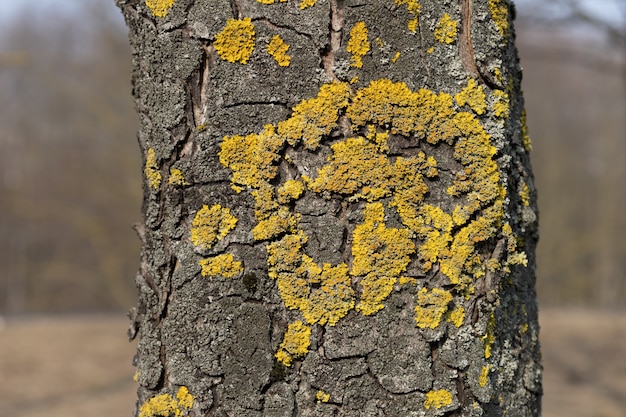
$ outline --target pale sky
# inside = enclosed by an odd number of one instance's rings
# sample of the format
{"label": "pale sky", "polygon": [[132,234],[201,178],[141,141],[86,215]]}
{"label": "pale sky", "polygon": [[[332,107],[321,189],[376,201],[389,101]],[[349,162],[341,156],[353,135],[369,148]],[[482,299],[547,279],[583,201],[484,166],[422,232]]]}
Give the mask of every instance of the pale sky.
{"label": "pale sky", "polygon": [[[38,14],[43,15],[55,9],[70,13],[76,13],[80,6],[86,0],[0,0],[2,4],[2,8],[0,8],[0,25],[6,23],[27,11],[29,15]],[[624,13],[626,12],[626,0],[578,0],[584,7],[588,11],[608,21],[617,26],[622,25],[626,25]],[[518,8],[523,9],[524,5],[535,3],[546,3],[547,0],[515,0]],[[108,4],[113,8],[115,8],[113,0],[93,0]],[[619,5],[623,5],[621,11]]]}

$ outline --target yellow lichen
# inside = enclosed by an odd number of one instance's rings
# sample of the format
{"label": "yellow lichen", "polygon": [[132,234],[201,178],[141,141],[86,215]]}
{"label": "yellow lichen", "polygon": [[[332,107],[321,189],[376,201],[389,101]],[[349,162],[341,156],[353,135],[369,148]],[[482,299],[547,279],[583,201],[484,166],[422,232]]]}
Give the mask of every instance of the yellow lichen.
{"label": "yellow lichen", "polygon": [[418,25],[418,20],[419,14],[421,7],[420,3],[416,0],[394,0],[397,5],[406,5],[408,11],[413,17],[409,20],[408,25],[408,29],[413,33],[415,33]]}
{"label": "yellow lichen", "polygon": [[409,229],[387,228],[384,222],[384,208],[382,203],[369,203],[364,210],[364,222],[356,226],[353,235],[352,251],[353,259],[351,274],[355,276],[362,276],[360,283],[362,290],[361,299],[355,308],[365,315],[371,315],[384,307],[383,302],[390,294],[397,279],[406,268],[410,260],[410,256],[415,250],[415,246],[409,237]]}
{"label": "yellow lichen", "polygon": [[330,400],[331,396],[332,395],[321,390],[318,390],[316,393],[316,398],[318,402],[326,403]]}
{"label": "yellow lichen", "polygon": [[183,386],[178,390],[176,394],[176,398],[179,404],[179,406],[185,409],[189,409],[193,406],[194,398],[189,392],[187,388],[188,387]]}
{"label": "yellow lichen", "polygon": [[429,54],[432,54],[434,52],[435,48],[433,47],[429,47],[426,52]]}
{"label": "yellow lichen", "polygon": [[283,40],[279,35],[274,35],[271,40],[267,46],[267,52],[275,59],[279,66],[285,67],[289,65],[291,60],[291,56],[287,54],[289,47]]}
{"label": "yellow lichen", "polygon": [[300,197],[304,191],[304,185],[302,181],[296,180],[288,180],[277,189],[277,201],[281,204],[285,204]]}
{"label": "yellow lichen", "polygon": [[505,42],[507,38],[507,34],[509,27],[509,23],[508,8],[506,4],[503,0],[489,0],[489,7],[491,14],[493,20],[498,30],[505,40]]}
{"label": "yellow lichen", "polygon": [[522,204],[522,206],[528,207],[530,204],[530,190],[527,184],[525,183],[524,182],[519,192],[519,196]]}
{"label": "yellow lichen", "polygon": [[159,188],[162,178],[162,176],[157,163],[156,151],[152,148],[148,148],[146,155],[146,161],[144,171],[149,187],[155,190]]}
{"label": "yellow lichen", "polygon": [[202,250],[210,249],[216,242],[224,238],[235,226],[237,222],[237,218],[232,215],[229,208],[222,208],[221,205],[217,204],[212,206],[204,205],[196,214],[192,223],[190,239],[194,247],[198,247]]}
{"label": "yellow lichen", "polygon": [[150,8],[154,16],[159,17],[165,17],[174,4],[176,0],[145,0],[146,6]]}
{"label": "yellow lichen", "polygon": [[437,288],[433,288],[430,292],[427,288],[422,288],[417,295],[417,305],[415,309],[416,316],[415,318],[417,326],[424,329],[428,328],[433,329],[437,328],[439,326],[444,315],[448,310],[448,305],[452,300],[452,296],[449,291]]}
{"label": "yellow lichen", "polygon": [[234,260],[234,255],[227,253],[200,260],[199,263],[202,268],[201,273],[202,276],[215,276],[220,275],[226,278],[230,278],[234,277],[243,271],[242,263]]}
{"label": "yellow lichen", "polygon": [[278,211],[271,214],[266,218],[259,220],[257,224],[252,230],[253,236],[255,240],[268,240],[286,232],[291,232],[295,231],[297,221],[295,216],[285,207],[281,207]]}
{"label": "yellow lichen", "polygon": [[354,76],[349,82],[349,84],[354,84],[358,82],[359,81],[359,77],[358,76]]}
{"label": "yellow lichen", "polygon": [[427,410],[433,407],[437,409],[450,405],[453,401],[453,397],[452,393],[444,389],[440,390],[432,390],[426,393],[425,397],[424,406]]}
{"label": "yellow lichen", "polygon": [[173,185],[182,186],[186,186],[190,184],[185,180],[185,179],[181,170],[177,168],[171,168],[170,171],[168,182],[168,184]]}
{"label": "yellow lichen", "polygon": [[276,177],[277,169],[272,163],[279,158],[278,151],[283,146],[283,139],[275,133],[275,127],[267,124],[260,134],[250,134],[244,137],[237,135],[224,138],[218,155],[221,163],[233,171],[231,181],[236,191],[241,191],[241,186],[248,186],[254,188],[260,188],[262,184]]}
{"label": "yellow lichen", "polygon": [[181,387],[177,392],[175,397],[170,394],[161,394],[150,399],[141,406],[139,412],[139,417],[183,417],[189,409],[193,406],[194,398],[189,392],[186,387]]}
{"label": "yellow lichen", "polygon": [[480,338],[483,342],[484,348],[484,355],[487,360],[491,357],[493,344],[495,343],[495,334],[496,326],[495,315],[492,311],[489,318],[485,334]]}
{"label": "yellow lichen", "polygon": [[465,310],[463,306],[458,306],[458,307],[454,309],[449,311],[446,315],[446,320],[451,323],[457,327],[460,327],[463,323],[465,316]]}
{"label": "yellow lichen", "polygon": [[504,91],[500,90],[496,90],[493,92],[495,100],[492,106],[494,113],[497,117],[506,118],[509,116],[509,105],[510,107],[509,99],[509,95]]}
{"label": "yellow lichen", "polygon": [[348,98],[350,95],[350,86],[346,83],[332,82],[334,83],[325,84],[321,87],[317,97],[303,100],[292,109],[292,115],[289,119],[279,122],[277,128],[278,134],[291,145],[294,146],[301,141],[307,149],[316,150],[323,135],[328,135],[337,125],[340,110],[348,105]]}
{"label": "yellow lichen", "polygon": [[254,26],[250,18],[245,18],[241,20],[233,19],[228,19],[227,23],[223,30],[215,36],[214,48],[222,59],[232,63],[238,62],[245,65],[249,60],[254,49],[255,43],[255,33]]}
{"label": "yellow lichen", "polygon": [[307,9],[306,8],[314,6],[317,2],[319,0],[302,0],[299,7],[300,7],[301,10]]}
{"label": "yellow lichen", "polygon": [[455,95],[455,100],[459,106],[464,106],[466,103],[476,114],[480,115],[484,114],[487,108],[486,96],[482,87],[477,83],[475,79],[470,78],[466,87],[459,93]]}
{"label": "yellow lichen", "polygon": [[444,13],[443,17],[437,23],[433,34],[436,40],[442,43],[449,44],[455,41],[457,35],[457,31],[458,21],[452,19],[448,13]]}
{"label": "yellow lichen", "polygon": [[488,383],[489,379],[488,377],[490,370],[490,366],[488,365],[483,365],[479,376],[478,382],[480,387],[485,387]]}
{"label": "yellow lichen", "polygon": [[396,52],[394,56],[394,57],[391,58],[391,62],[394,63],[396,63],[399,59],[401,55],[401,53],[400,52]]}
{"label": "yellow lichen", "polygon": [[529,134],[527,122],[527,114],[525,109],[524,109],[521,114],[521,126],[522,142],[523,146],[527,153],[532,151],[532,142],[530,137]]}
{"label": "yellow lichen", "polygon": [[364,22],[360,21],[355,24],[351,30],[346,50],[352,54],[350,65],[357,68],[362,68],[363,64],[362,59],[369,51],[371,47],[368,38],[368,30]]}
{"label": "yellow lichen", "polygon": [[278,351],[275,355],[278,360],[286,366],[291,366],[293,359],[301,358],[305,356],[308,352],[310,344],[311,328],[307,326],[301,321],[297,321],[288,325],[288,328],[284,335],[283,340]]}

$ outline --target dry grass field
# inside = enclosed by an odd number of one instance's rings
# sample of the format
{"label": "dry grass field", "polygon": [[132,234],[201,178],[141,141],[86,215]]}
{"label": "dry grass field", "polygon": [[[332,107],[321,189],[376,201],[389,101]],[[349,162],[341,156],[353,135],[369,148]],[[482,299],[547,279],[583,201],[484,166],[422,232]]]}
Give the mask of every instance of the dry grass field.
{"label": "dry grass field", "polygon": [[[0,417],[58,417],[65,416],[98,417],[131,416],[134,403],[133,369],[130,364],[134,353],[134,345],[127,342],[125,335],[126,321],[123,316],[83,316],[79,317],[44,317],[7,320],[0,332]],[[543,309],[541,315],[543,356],[545,369],[544,378],[544,417],[624,417],[626,408],[626,312]]]}

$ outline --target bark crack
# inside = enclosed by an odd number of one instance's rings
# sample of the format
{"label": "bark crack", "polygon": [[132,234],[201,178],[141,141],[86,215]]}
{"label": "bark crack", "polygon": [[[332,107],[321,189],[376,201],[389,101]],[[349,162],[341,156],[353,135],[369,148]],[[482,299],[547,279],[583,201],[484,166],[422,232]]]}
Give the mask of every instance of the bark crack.
{"label": "bark crack", "polygon": [[334,72],[334,56],[341,47],[345,18],[345,7],[344,0],[330,0],[330,12],[329,43],[325,48],[321,50],[322,65],[324,70],[328,77],[335,81],[339,81]]}

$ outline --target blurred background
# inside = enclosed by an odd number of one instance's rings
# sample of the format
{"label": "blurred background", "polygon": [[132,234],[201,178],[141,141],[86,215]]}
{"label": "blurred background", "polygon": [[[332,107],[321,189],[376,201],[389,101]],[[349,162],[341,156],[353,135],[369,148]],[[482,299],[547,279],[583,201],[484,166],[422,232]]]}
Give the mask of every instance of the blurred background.
{"label": "blurred background", "polygon": [[[142,166],[136,140],[137,122],[130,93],[130,53],[123,21],[112,0],[0,0],[0,245],[0,416],[74,415],[130,415],[134,399],[131,360],[134,348],[126,342],[124,313],[135,303],[134,276],[139,261],[139,242],[130,226],[140,220]],[[626,0],[517,0],[516,27],[530,133],[533,140],[533,165],[539,196],[540,218],[537,281],[546,372],[545,415],[623,417],[626,398],[626,236]],[[56,372],[73,375],[70,388],[58,382]],[[586,409],[582,404],[595,400],[604,404]],[[93,368],[93,358],[106,369]]]}

